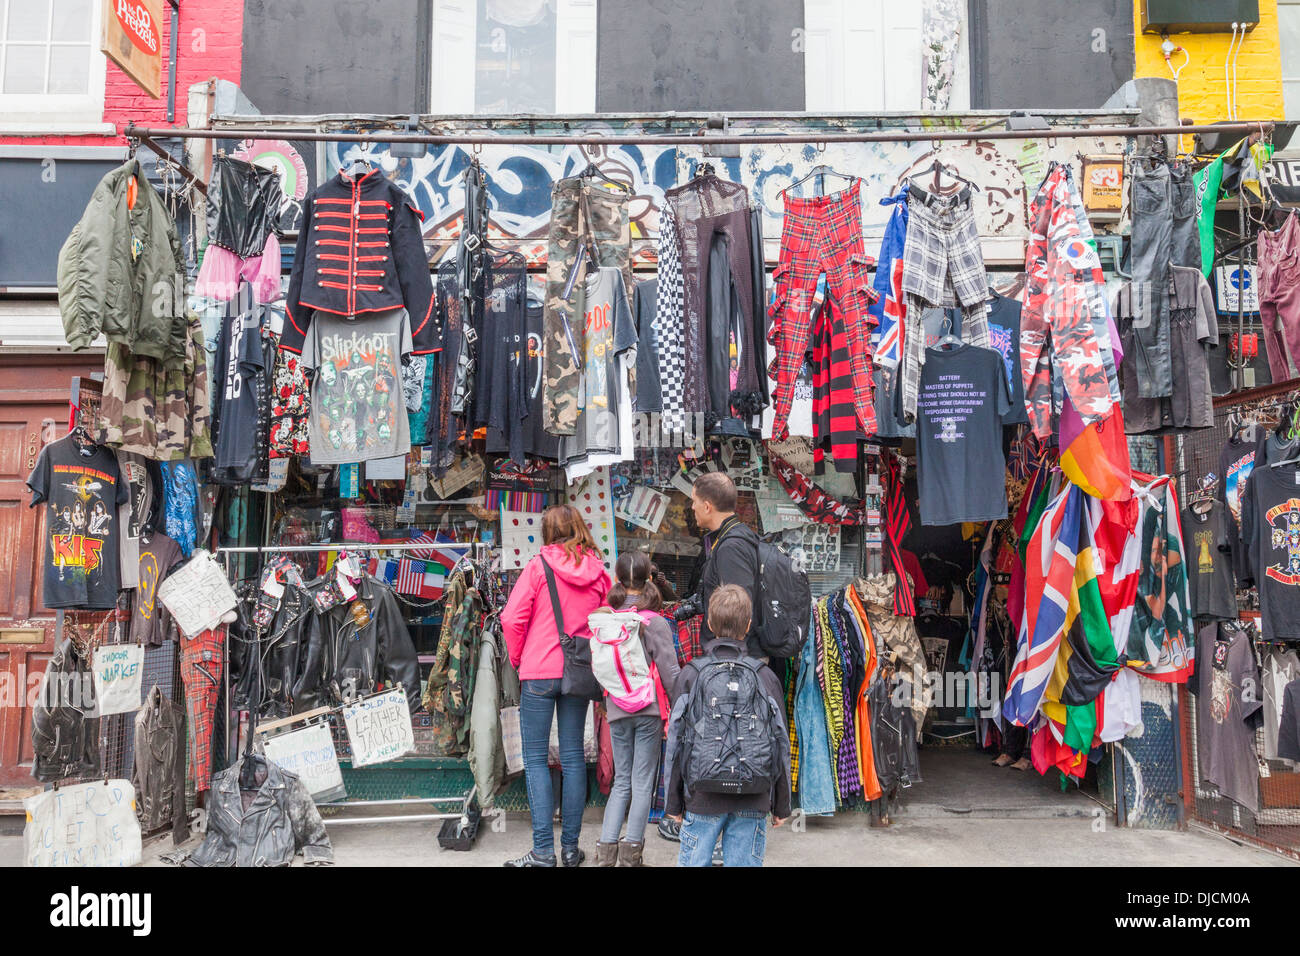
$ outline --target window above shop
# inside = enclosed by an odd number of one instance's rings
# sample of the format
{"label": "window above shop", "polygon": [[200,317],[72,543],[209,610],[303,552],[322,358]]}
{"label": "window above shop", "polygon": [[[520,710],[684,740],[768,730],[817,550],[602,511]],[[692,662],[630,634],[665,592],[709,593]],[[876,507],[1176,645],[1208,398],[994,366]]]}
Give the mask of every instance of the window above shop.
{"label": "window above shop", "polygon": [[1300,119],[1300,0],[1279,0],[1278,7],[1280,56],[1286,119]]}
{"label": "window above shop", "polygon": [[98,48],[102,3],[91,0],[0,0],[0,124],[26,123],[36,126],[76,123],[97,123],[102,120],[104,105],[105,58]]}
{"label": "window above shop", "polygon": [[430,111],[445,114],[593,113],[596,101],[596,68],[597,0],[433,0]]}

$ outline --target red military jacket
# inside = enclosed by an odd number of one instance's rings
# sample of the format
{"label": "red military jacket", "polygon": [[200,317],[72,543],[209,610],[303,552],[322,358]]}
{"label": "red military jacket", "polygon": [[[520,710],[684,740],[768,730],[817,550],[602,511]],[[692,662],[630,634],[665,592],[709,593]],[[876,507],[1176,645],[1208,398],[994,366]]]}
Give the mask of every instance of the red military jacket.
{"label": "red military jacket", "polygon": [[286,298],[286,323],[279,347],[300,354],[315,311],[322,311],[364,320],[366,314],[404,306],[410,317],[414,354],[425,354],[441,350],[441,337],[433,311],[433,286],[420,226],[422,215],[408,195],[376,168],[354,179],[342,172],[316,188],[306,201]]}

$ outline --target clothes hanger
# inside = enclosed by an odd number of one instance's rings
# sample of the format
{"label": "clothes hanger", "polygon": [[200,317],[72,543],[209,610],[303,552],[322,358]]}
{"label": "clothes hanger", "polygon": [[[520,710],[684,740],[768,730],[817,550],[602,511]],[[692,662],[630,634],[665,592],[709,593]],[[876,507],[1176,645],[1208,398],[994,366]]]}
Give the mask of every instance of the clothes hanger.
{"label": "clothes hanger", "polygon": [[945,351],[954,346],[958,346],[962,344],[962,340],[952,332],[952,321],[945,311],[942,328],[943,334],[934,347]]}
{"label": "clothes hanger", "polygon": [[921,177],[928,173],[933,175],[930,192],[938,192],[942,189],[939,177],[941,173],[946,175],[960,183],[962,183],[976,191],[980,189],[978,184],[960,175],[952,168],[936,157],[928,169],[917,173],[909,178],[909,183],[915,183]]}
{"label": "clothes hanger", "polygon": [[850,185],[859,177],[841,173],[824,163],[816,166],[801,178],[791,183],[780,192],[783,196],[788,192],[796,188],[814,176],[823,176],[822,189],[822,195],[824,195],[824,177],[828,175],[837,177],[844,180]]}
{"label": "clothes hanger", "polygon": [[620,190],[631,194],[632,190],[628,185],[612,178],[599,169],[599,168],[594,162],[589,160],[587,166],[578,174],[579,178],[595,178],[613,186]]}
{"label": "clothes hanger", "polygon": [[356,157],[349,166],[345,175],[350,178],[354,178],[363,171],[372,172],[375,168],[372,162],[366,157]]}

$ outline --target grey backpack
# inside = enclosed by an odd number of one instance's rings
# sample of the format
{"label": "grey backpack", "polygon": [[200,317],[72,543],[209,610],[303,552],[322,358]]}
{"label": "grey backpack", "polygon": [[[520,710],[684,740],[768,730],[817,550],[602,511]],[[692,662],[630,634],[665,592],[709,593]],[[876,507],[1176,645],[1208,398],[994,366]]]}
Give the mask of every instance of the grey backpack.
{"label": "grey backpack", "polygon": [[691,663],[700,673],[690,692],[679,727],[681,736],[678,756],[686,797],[697,791],[738,795],[769,793],[784,770],[781,711],[778,703],[764,689],[760,675],[762,662],[750,657],[727,659],[709,656]]}

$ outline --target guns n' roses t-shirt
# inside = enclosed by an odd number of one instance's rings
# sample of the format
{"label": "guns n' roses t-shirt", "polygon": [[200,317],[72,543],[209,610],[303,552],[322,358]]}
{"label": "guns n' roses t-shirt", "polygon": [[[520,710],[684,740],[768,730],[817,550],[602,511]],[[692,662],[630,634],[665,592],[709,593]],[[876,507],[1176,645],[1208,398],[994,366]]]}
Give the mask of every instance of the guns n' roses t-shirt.
{"label": "guns n' roses t-shirt", "polygon": [[46,501],[46,556],[43,583],[43,604],[48,608],[113,609],[120,585],[119,508],[129,500],[128,484],[121,479],[116,454],[105,448],[66,437],[43,448],[27,484],[32,493],[31,507]]}
{"label": "guns n' roses t-shirt", "polygon": [[409,424],[404,402],[401,375],[401,359],[412,351],[412,339],[407,311],[400,308],[349,320],[321,312],[317,314],[308,332],[301,355],[303,369],[315,371],[311,389],[310,457],[313,464],[342,464],[394,457],[410,451]]}

